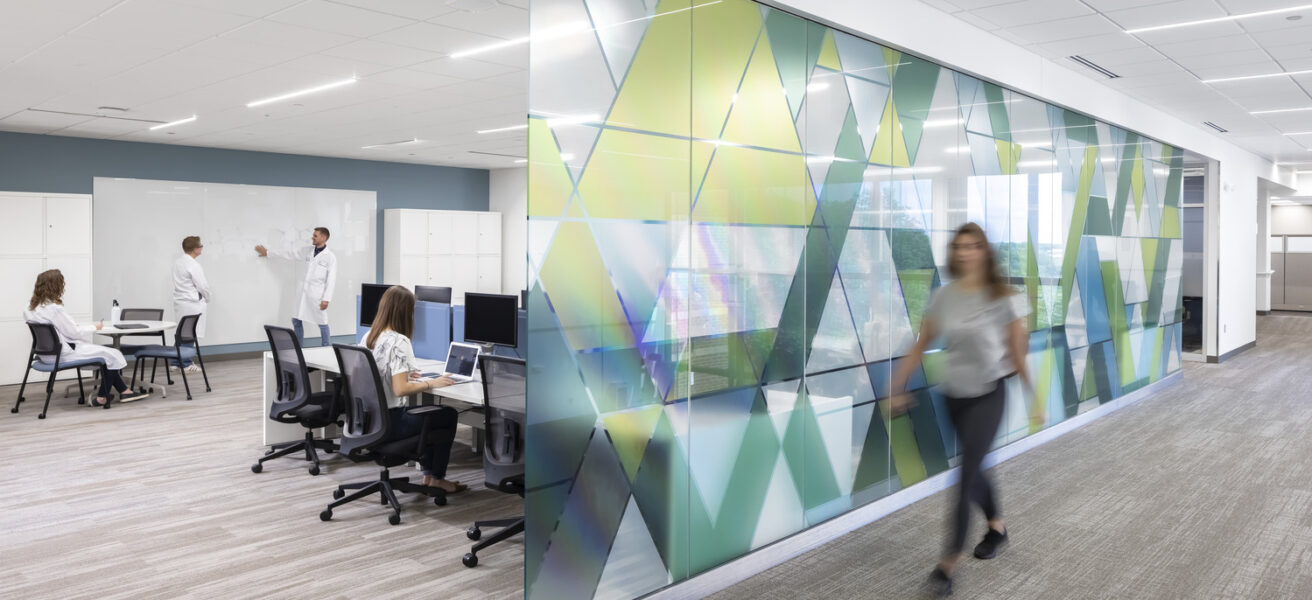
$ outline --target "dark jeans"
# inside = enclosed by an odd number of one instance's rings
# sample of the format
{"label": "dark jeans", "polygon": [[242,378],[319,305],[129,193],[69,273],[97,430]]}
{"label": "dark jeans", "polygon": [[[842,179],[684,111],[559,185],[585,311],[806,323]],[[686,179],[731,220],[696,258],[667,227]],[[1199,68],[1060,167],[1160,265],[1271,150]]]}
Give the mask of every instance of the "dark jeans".
{"label": "dark jeans", "polygon": [[110,370],[102,366],[100,370],[101,379],[98,393],[98,397],[107,398],[109,395],[111,387],[119,392],[120,394],[127,390],[128,387],[122,378],[120,370]]}
{"label": "dark jeans", "polygon": [[982,462],[990,448],[999,428],[1005,406],[1005,381],[998,380],[993,391],[982,396],[970,398],[956,398],[948,397],[946,402],[961,450],[961,475],[954,515],[953,528],[947,552],[953,554],[961,552],[964,546],[970,519],[970,506],[972,502],[982,509],[987,519],[994,519],[1000,517],[1000,509],[992,486],[981,468]]}
{"label": "dark jeans", "polygon": [[[444,480],[456,431],[458,412],[453,408],[444,405],[437,411],[428,415],[428,429],[425,439],[426,449],[422,451],[419,462],[424,474]],[[403,406],[389,409],[390,426],[387,441],[396,440],[418,435],[426,417],[408,414]]]}

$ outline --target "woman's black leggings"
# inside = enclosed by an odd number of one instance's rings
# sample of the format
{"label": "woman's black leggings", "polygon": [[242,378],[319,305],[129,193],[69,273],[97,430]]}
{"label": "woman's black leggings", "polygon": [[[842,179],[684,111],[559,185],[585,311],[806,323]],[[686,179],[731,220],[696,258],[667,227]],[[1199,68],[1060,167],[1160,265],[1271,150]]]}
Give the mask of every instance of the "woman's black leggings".
{"label": "woman's black leggings", "polygon": [[128,387],[122,378],[120,370],[111,370],[102,366],[101,371],[101,379],[99,388],[98,397],[107,398],[110,392],[111,387],[122,394]]}
{"label": "woman's black leggings", "polygon": [[961,476],[955,509],[952,535],[947,550],[950,555],[963,551],[969,525],[971,502],[977,504],[983,511],[987,519],[992,520],[1000,516],[1000,508],[991,485],[980,467],[996,436],[1005,407],[1005,382],[1000,380],[995,383],[995,390],[982,396],[970,398],[947,398],[947,407],[955,429],[961,452]]}

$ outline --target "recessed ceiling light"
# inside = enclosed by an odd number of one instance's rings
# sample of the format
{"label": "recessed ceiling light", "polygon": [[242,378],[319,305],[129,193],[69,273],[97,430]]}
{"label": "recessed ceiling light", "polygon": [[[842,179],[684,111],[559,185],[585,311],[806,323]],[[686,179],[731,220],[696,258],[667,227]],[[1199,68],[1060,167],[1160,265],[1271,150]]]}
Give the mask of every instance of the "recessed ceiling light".
{"label": "recessed ceiling light", "polygon": [[357,82],[357,77],[353,76],[349,78],[310,88],[247,103],[247,107],[256,107],[297,97],[329,90],[353,84]]}
{"label": "recessed ceiling light", "polygon": [[1269,110],[1255,111],[1249,113],[1255,115],[1264,114],[1268,114],[1292,112],[1307,111],[1312,111],[1312,107],[1300,107],[1298,108],[1274,109]]}
{"label": "recessed ceiling light", "polygon": [[1312,131],[1306,131],[1302,132],[1295,132],[1285,133],[1283,134],[1287,136],[1306,135],[1312,135]]}
{"label": "recessed ceiling light", "polygon": [[193,122],[197,120],[197,116],[193,115],[193,116],[186,118],[153,126],[149,128],[152,131]]}
{"label": "recessed ceiling light", "polygon": [[561,26],[550,28],[540,32],[534,36],[528,36],[512,39],[462,51],[455,52],[449,55],[450,58],[462,58],[494,51],[527,43],[531,40],[544,41],[592,29],[587,21],[578,21]]}
{"label": "recessed ceiling light", "polygon": [[498,128],[476,131],[477,134],[484,134],[518,130],[527,128],[528,124],[520,124],[522,125],[517,125]]}
{"label": "recessed ceiling light", "polygon": [[1254,12],[1207,19],[1197,20],[1171,24],[1138,28],[1125,30],[1129,34],[1135,34],[1153,31],[1209,24],[1285,13],[1303,10],[1312,9],[1312,3],[1284,8]]}
{"label": "recessed ceiling light", "polygon": [[1270,73],[1255,75],[1232,77],[1202,80],[1202,83],[1208,83],[1206,84],[1266,78],[1286,76],[1292,76],[1308,74],[1312,73],[1312,70],[1301,70],[1299,71]]}
{"label": "recessed ceiling light", "polygon": [[518,159],[513,161],[516,164],[520,164],[527,163],[529,159]]}

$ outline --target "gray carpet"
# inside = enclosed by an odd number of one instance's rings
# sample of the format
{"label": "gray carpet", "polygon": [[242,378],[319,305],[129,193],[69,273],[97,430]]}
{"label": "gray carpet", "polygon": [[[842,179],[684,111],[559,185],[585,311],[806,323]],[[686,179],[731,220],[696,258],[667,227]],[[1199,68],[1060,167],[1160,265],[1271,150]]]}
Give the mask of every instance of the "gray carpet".
{"label": "gray carpet", "polygon": [[[263,473],[253,474],[248,468],[261,453],[261,374],[258,360],[210,362],[211,394],[193,377],[194,401],[185,401],[180,380],[166,399],[158,397],[105,410],[76,405],[77,399],[56,397],[44,422],[37,419],[44,393],[29,387],[20,414],[9,414],[19,386],[0,387],[0,483],[0,598],[221,599],[448,598],[457,599],[522,598],[522,535],[485,552],[477,569],[466,569],[459,561],[470,545],[463,532],[476,519],[505,517],[523,512],[519,498],[483,488],[480,458],[468,449],[469,429],[461,428],[448,477],[470,484],[471,491],[451,496],[447,506],[438,508],[418,495],[399,494],[405,510],[401,525],[388,525],[389,510],[368,498],[336,509],[332,523],[317,518],[338,482],[376,479],[378,467],[325,455],[323,475],[309,477],[302,460],[280,459],[267,463]],[[400,466],[393,474],[421,476],[416,470]]]}
{"label": "gray carpet", "polygon": [[[1185,382],[1003,464],[993,470],[1013,541],[993,562],[966,558],[958,572],[955,598],[1086,599],[1303,599],[1312,598],[1312,369],[1312,316],[1276,315],[1258,318],[1258,346],[1220,365],[1185,363]],[[949,490],[716,594],[713,598],[788,599],[923,598],[923,582],[934,563],[945,534]],[[972,526],[985,531],[978,512]]]}

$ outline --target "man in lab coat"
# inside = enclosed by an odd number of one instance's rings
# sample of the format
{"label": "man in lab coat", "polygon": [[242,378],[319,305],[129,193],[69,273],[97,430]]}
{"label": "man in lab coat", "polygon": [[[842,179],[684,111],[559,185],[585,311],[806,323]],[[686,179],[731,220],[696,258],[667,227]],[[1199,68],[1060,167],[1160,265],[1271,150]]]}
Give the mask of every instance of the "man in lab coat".
{"label": "man in lab coat", "polygon": [[[196,329],[197,338],[203,337],[206,325],[205,310],[211,296],[210,289],[202,268],[197,259],[203,251],[203,246],[198,236],[188,236],[181,241],[184,253],[175,260],[172,269],[174,316],[180,321],[182,316],[200,314]],[[199,367],[191,363],[190,359],[184,359],[182,365],[188,373],[199,372]]]}
{"label": "man in lab coat", "polygon": [[[331,301],[336,279],[337,263],[335,255],[325,246],[331,234],[326,227],[315,227],[312,237],[312,246],[290,251],[272,251],[275,256],[299,261],[306,264],[306,270],[299,298],[294,309],[292,323],[297,339],[304,339],[303,322],[308,321],[319,325],[322,345],[327,346],[331,345],[327,309]],[[256,245],[255,250],[262,257],[266,257],[269,252],[263,245]]]}

